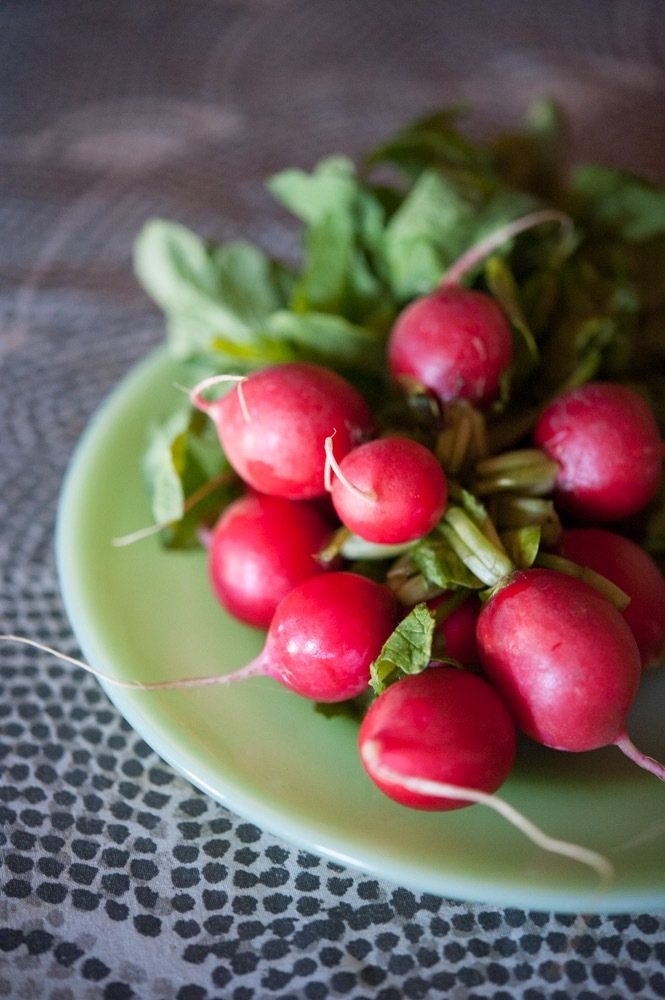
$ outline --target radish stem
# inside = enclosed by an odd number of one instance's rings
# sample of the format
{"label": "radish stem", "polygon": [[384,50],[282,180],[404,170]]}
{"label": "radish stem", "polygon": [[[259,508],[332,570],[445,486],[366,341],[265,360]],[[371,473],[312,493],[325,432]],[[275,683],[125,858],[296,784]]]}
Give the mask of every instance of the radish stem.
{"label": "radish stem", "polygon": [[441,284],[442,288],[460,284],[464,277],[477,265],[506,242],[524,231],[544,223],[557,222],[569,233],[573,231],[573,222],[569,216],[559,211],[546,209],[533,212],[504,225],[481,240],[458,258],[451,266],[445,274]]}
{"label": "radish stem", "polygon": [[211,387],[227,382],[232,382],[236,384],[239,404],[245,422],[249,423],[251,419],[242,387],[242,383],[247,380],[247,376],[226,374],[211,376],[202,380],[190,390],[190,400],[193,406],[207,414],[214,406],[216,402],[207,400],[202,396],[202,392]]}

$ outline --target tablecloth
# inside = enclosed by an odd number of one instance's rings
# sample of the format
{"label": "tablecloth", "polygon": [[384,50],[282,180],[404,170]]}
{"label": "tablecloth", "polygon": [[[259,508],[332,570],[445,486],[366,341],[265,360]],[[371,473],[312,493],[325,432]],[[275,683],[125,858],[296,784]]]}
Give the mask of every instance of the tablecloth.
{"label": "tablecloth", "polygon": [[[264,176],[287,164],[308,167],[333,149],[356,155],[405,121],[444,103],[468,102],[471,131],[514,124],[535,94],[547,92],[570,110],[575,155],[637,169],[665,180],[665,16],[662,5],[645,0],[547,4],[386,0],[114,0],[0,2],[0,618],[2,630],[32,636],[74,655],[79,651],[63,606],[52,548],[58,496],[75,444],[100,403],[131,366],[164,337],[162,319],[132,278],[131,244],[143,221],[156,215],[179,220],[203,235],[245,237],[286,255],[297,252],[292,230],[262,188]],[[162,762],[108,701],[95,679],[20,646],[0,648],[0,996],[57,1000],[196,1000],[465,998],[665,998],[665,916],[655,913],[585,916],[471,904],[401,887],[300,850],[213,801]]]}

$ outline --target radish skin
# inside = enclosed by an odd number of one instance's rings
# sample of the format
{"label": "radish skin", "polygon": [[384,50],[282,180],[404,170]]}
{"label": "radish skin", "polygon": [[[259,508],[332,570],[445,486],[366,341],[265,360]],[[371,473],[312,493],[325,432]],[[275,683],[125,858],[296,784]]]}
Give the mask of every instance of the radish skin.
{"label": "radish skin", "polygon": [[385,794],[404,805],[424,810],[446,810],[460,808],[470,802],[415,793],[392,781],[386,782],[367,764],[365,748],[367,744],[380,748],[379,761],[401,774],[413,775],[493,793],[505,780],[514,764],[516,748],[515,724],[500,696],[484,678],[455,668],[431,666],[421,673],[404,677],[386,689],[370,706],[361,724],[358,740],[361,755],[371,777]]}
{"label": "radish skin", "polygon": [[494,300],[484,293],[452,285],[416,300],[403,310],[392,329],[388,345],[388,363],[391,374],[397,380],[406,377],[429,389],[442,404],[465,399],[483,409],[498,395],[501,377],[511,360],[513,351],[513,338],[508,320]]}

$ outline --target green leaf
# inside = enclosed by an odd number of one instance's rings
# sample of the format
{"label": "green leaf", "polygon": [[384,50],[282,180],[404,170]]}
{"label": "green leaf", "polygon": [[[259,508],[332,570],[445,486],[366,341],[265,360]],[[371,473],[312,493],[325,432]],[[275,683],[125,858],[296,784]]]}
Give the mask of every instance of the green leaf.
{"label": "green leaf", "polygon": [[434,532],[418,543],[411,552],[411,557],[414,564],[428,583],[444,590],[461,587],[480,590],[486,585],[470,571],[445,538],[441,536],[438,532]]}
{"label": "green leaf", "polygon": [[369,329],[350,322],[341,316],[314,312],[297,314],[284,309],[272,315],[266,327],[272,338],[290,345],[297,357],[322,363],[341,370],[347,368],[377,373],[383,372],[384,363],[384,339]]}
{"label": "green leaf", "polygon": [[365,162],[367,168],[383,163],[390,163],[402,171],[409,179],[414,180],[426,170],[435,169],[440,172],[459,175],[492,176],[493,170],[492,159],[487,150],[469,140],[456,128],[455,123],[462,113],[462,108],[452,107],[435,112],[408,125],[367,155]]}
{"label": "green leaf", "polygon": [[[389,222],[385,229],[384,254],[392,290],[398,300],[406,300],[431,291],[438,285],[445,270],[466,250],[498,227],[532,210],[538,204],[530,195],[497,188],[489,194],[468,186],[462,186],[434,171],[423,172]],[[509,252],[513,243],[508,242],[503,252]]]}
{"label": "green leaf", "polygon": [[371,665],[371,687],[377,695],[402,676],[422,672],[429,664],[435,625],[435,617],[425,604],[417,604],[400,623],[386,641],[378,657]]}
{"label": "green leaf", "polygon": [[162,528],[162,541],[167,547],[184,548],[198,544],[198,526],[210,516],[216,516],[223,507],[238,494],[238,479],[232,472],[222,452],[212,422],[198,411],[183,409],[176,412],[161,424],[151,427],[148,446],[144,456],[143,469],[151,500],[151,510],[155,525]]}
{"label": "green leaf", "polygon": [[282,204],[305,223],[303,265],[291,299],[291,309],[298,314],[314,311],[341,315],[353,323],[377,322],[386,329],[395,312],[380,271],[381,262],[378,256],[383,235],[384,211],[379,199],[357,179],[353,164],[345,157],[337,156],[321,161],[310,175],[300,170],[288,170],[276,175],[268,183],[269,189]]}
{"label": "green leaf", "polygon": [[298,169],[287,169],[270,178],[267,183],[268,190],[286,209],[308,225],[314,225],[324,218],[341,210],[346,212],[356,196],[357,186],[354,163],[345,156],[337,155],[328,157],[321,161],[311,174]]}
{"label": "green leaf", "polygon": [[537,364],[539,357],[539,350],[534,336],[527,322],[521,305],[519,289],[511,269],[506,260],[498,256],[493,256],[486,262],[485,273],[488,287],[501,306],[513,328],[518,334],[521,347],[516,363],[519,373],[523,375]]}
{"label": "green leaf", "polygon": [[577,168],[573,173],[571,183],[572,191],[581,197],[583,213],[594,226],[612,231],[628,241],[642,242],[665,233],[665,191],[642,178],[630,173],[606,167],[588,165]]}
{"label": "green leaf", "polygon": [[640,304],[622,254],[607,254],[607,248],[587,241],[567,263],[562,272],[561,289],[554,322],[541,344],[542,357],[543,387],[558,391],[596,377],[621,377],[635,348],[636,323]]}
{"label": "green leaf", "polygon": [[525,126],[516,131],[502,133],[490,142],[490,149],[494,157],[496,169],[504,181],[512,187],[530,191],[548,200],[551,204],[555,204],[559,194],[567,143],[567,125],[559,107],[551,100],[538,100],[529,109]]}
{"label": "green leaf", "polygon": [[146,291],[166,314],[170,345],[176,357],[188,358],[208,349],[215,336],[241,344],[251,344],[256,338],[256,328],[261,326],[272,312],[284,306],[284,290],[288,283],[285,271],[265,256],[258,248],[241,241],[226,244],[220,247],[209,247],[197,236],[181,225],[161,220],[153,220],[145,225],[136,240],[134,250],[134,264],[137,277]]}
{"label": "green leaf", "polygon": [[176,521],[183,515],[185,498],[182,480],[184,465],[185,448],[184,444],[189,422],[189,414],[183,410],[174,414],[163,424],[152,428],[149,437],[149,444],[144,457],[143,469],[150,487],[152,515],[156,523],[161,524]]}
{"label": "green leaf", "polygon": [[539,525],[530,525],[520,528],[503,531],[500,536],[510,559],[517,568],[525,569],[532,566],[538,554],[541,538],[541,529]]}

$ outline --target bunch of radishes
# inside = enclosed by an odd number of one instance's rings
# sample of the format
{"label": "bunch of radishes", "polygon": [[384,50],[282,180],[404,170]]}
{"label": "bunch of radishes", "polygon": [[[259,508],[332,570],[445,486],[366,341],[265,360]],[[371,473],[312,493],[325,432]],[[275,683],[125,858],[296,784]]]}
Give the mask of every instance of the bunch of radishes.
{"label": "bunch of radishes", "polygon": [[[303,360],[270,365],[241,376],[226,374],[204,378],[190,392],[191,404],[213,420],[223,453],[244,486],[242,495],[227,506],[212,527],[202,527],[213,591],[226,610],[243,623],[268,630],[263,649],[253,661],[231,674],[156,682],[108,681],[146,690],[226,683],[266,674],[303,697],[322,703],[359,702],[363,715],[358,735],[360,759],[371,780],[389,797],[406,806],[441,811],[481,802],[497,810],[544,847],[589,863],[606,879],[612,866],[595,852],[548,837],[494,794],[513,768],[518,730],[547,747],[576,753],[614,744],[639,765],[665,780],[665,766],[636,749],[625,729],[643,670],[657,664],[665,652],[665,580],[652,558],[637,543],[606,526],[640,513],[654,497],[662,481],[663,445],[656,422],[644,399],[629,387],[608,381],[588,382],[553,396],[534,414],[526,447],[508,452],[491,448],[486,417],[513,362],[513,333],[507,315],[489,293],[461,285],[468,269],[507,237],[558,215],[541,211],[509,224],[463,256],[435,291],[415,299],[397,316],[386,344],[386,390],[390,405],[372,409],[357,387],[332,369]],[[422,550],[443,550],[443,567],[425,568]]]}
{"label": "bunch of radishes", "polygon": [[[540,413],[533,431],[533,448],[482,458],[469,479],[483,497],[514,497],[515,469],[520,495],[552,495],[559,510],[585,524],[559,533],[548,564],[524,569],[514,565],[491,526],[479,548],[463,532],[477,528],[458,507],[454,523],[459,539],[490,573],[483,588],[459,588],[437,628],[447,641],[443,662],[434,655],[425,670],[396,680],[370,703],[359,730],[360,757],[371,778],[390,798],[423,809],[453,809],[494,792],[510,772],[515,755],[516,727],[541,744],[561,750],[583,751],[614,744],[639,764],[665,779],[665,768],[636,750],[625,729],[643,668],[657,663],[665,647],[665,581],[652,559],[633,541],[600,525],[637,513],[652,499],[661,481],[663,447],[655,421],[643,399],[624,385],[588,383],[553,399]],[[208,542],[211,582],[222,604],[242,621],[268,628],[266,645],[256,661],[230,678],[264,672],[304,697],[333,703],[367,693],[372,665],[408,609],[400,605],[388,584],[344,568],[345,545],[331,546],[331,536],[351,538],[376,556],[408,555],[411,546],[450,516],[449,497],[461,488],[433,451],[407,435],[377,434],[376,419],[356,389],[338,375],[314,364],[292,363],[268,367],[239,380],[222,398],[204,398],[218,379],[209,379],[191,393],[193,402],[214,420],[225,453],[248,490],[223,513]],[[429,394],[443,425],[450,407],[484,408],[497,396],[500,380],[511,359],[511,329],[500,308],[486,293],[449,283],[414,302],[397,318],[387,346],[389,375]]]}

